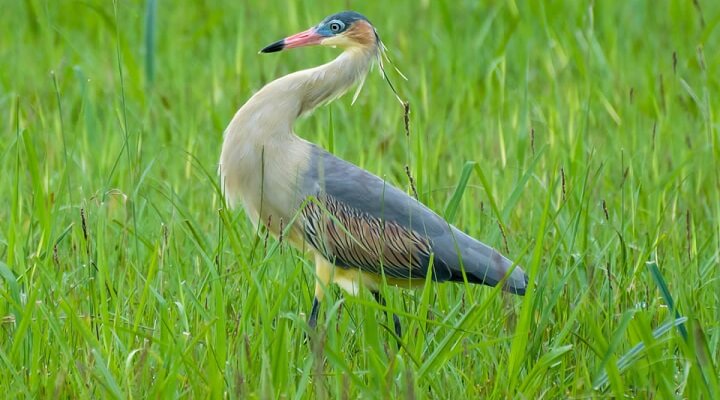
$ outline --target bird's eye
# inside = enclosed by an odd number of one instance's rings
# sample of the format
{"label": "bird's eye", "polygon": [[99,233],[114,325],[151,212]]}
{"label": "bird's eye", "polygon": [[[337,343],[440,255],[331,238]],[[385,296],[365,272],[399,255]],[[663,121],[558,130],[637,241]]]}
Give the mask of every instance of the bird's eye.
{"label": "bird's eye", "polygon": [[338,33],[342,31],[343,30],[345,26],[343,22],[336,20],[331,22],[330,22],[329,26],[330,30],[334,33]]}

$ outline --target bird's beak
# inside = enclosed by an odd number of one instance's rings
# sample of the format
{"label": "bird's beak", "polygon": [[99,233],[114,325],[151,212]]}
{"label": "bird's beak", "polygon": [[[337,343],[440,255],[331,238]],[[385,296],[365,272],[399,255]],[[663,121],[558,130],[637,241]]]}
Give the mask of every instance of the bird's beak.
{"label": "bird's beak", "polygon": [[267,46],[260,51],[262,53],[268,53],[277,52],[286,49],[320,44],[325,37],[318,33],[314,27],[273,43]]}

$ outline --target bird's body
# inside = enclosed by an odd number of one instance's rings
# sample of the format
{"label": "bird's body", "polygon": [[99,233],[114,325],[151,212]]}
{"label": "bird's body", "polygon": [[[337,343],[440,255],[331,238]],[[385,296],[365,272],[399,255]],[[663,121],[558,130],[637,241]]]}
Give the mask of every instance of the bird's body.
{"label": "bird's body", "polygon": [[321,66],[289,74],[266,85],[241,107],[227,128],[220,161],[220,172],[226,197],[231,207],[241,203],[254,224],[264,224],[276,237],[284,230],[289,241],[298,248],[310,248],[315,255],[317,282],[311,324],[317,316],[317,305],[327,285],[334,282],[352,294],[357,294],[362,285],[377,294],[383,279],[389,284],[408,287],[422,283],[431,270],[434,281],[466,281],[494,286],[502,281],[506,291],[524,295],[527,280],[525,273],[496,251],[458,230],[415,199],[376,176],[298,137],[293,130],[293,124],[298,117],[339,96],[364,78],[379,54],[381,43],[372,25],[358,13],[346,12],[328,17],[316,27],[268,46],[265,53],[310,44],[323,44],[344,47],[345,51],[334,60]]}

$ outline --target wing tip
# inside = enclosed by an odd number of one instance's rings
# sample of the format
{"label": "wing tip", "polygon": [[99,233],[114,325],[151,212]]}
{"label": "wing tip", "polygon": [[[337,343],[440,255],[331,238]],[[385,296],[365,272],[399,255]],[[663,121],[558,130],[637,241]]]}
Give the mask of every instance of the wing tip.
{"label": "wing tip", "polygon": [[528,278],[525,274],[524,281],[521,285],[519,285],[512,283],[507,282],[503,288],[503,290],[512,294],[520,296],[524,296],[526,293],[527,288],[528,284]]}
{"label": "wing tip", "polygon": [[[525,295],[527,287],[529,283],[529,279],[528,275],[524,272],[520,266],[516,266],[515,268],[507,279],[503,288],[505,291],[516,295],[523,296]],[[522,274],[522,277],[515,277],[516,274]]]}

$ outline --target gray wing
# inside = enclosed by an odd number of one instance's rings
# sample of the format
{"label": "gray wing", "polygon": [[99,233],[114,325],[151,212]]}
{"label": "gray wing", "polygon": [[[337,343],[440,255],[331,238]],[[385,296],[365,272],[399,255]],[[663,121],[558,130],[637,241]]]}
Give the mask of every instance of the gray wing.
{"label": "gray wing", "polygon": [[503,289],[519,294],[524,294],[528,278],[521,268],[517,267],[510,273],[513,263],[495,250],[460,231],[418,201],[376,176],[317,147],[312,145],[309,168],[303,179],[302,191],[310,199],[302,210],[306,240],[330,261],[343,268],[356,268],[397,278],[424,278],[432,267],[432,279],[439,281],[467,281],[494,286],[510,272]]}

